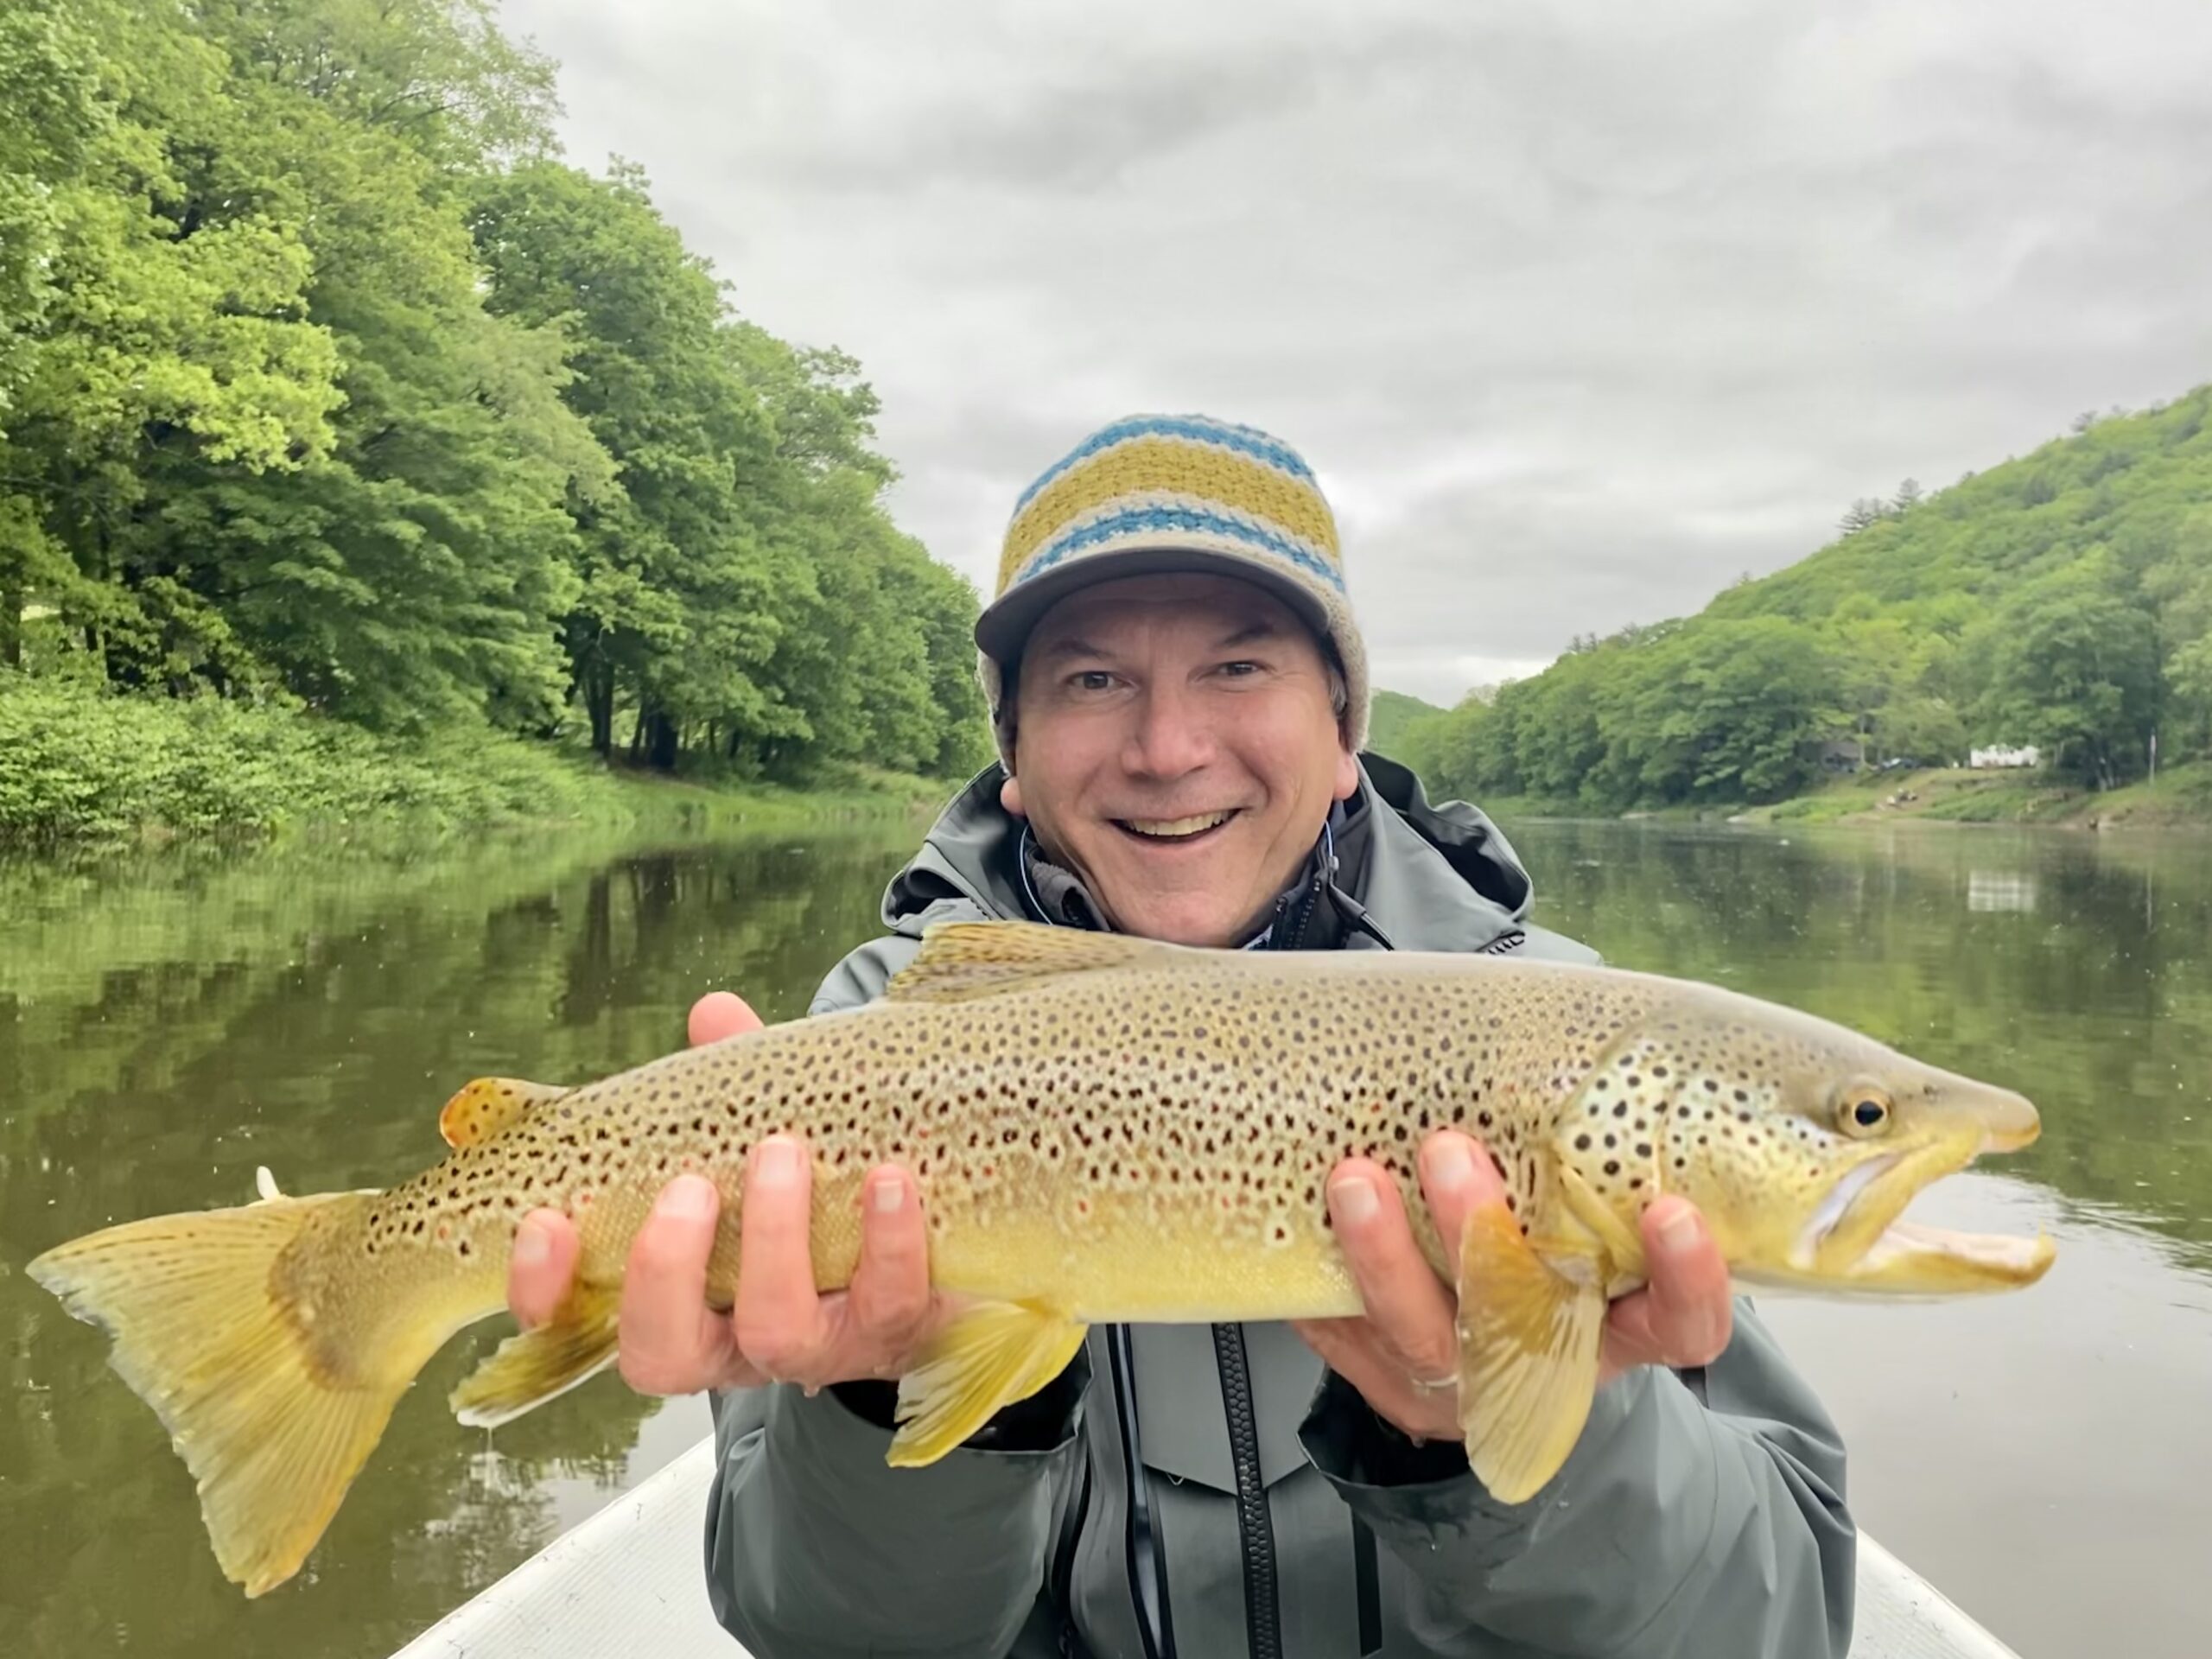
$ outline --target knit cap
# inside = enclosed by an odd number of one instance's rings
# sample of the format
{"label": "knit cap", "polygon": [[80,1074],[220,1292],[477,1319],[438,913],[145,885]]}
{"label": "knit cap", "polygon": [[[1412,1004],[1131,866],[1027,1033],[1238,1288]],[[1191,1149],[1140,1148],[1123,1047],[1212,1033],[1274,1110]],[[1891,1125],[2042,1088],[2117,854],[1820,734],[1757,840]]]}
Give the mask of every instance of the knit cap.
{"label": "knit cap", "polygon": [[1099,581],[1162,572],[1212,572],[1255,582],[1273,591],[1335,649],[1350,699],[1341,723],[1346,745],[1356,751],[1364,745],[1370,702],[1365,649],[1351,611],[1334,516],[1309,467],[1293,448],[1262,431],[1199,416],[1145,416],[1116,420],[1083,440],[1022,492],[1005,537],[994,598],[976,621],[979,671],[1002,761],[1012,761],[1003,672],[1017,661],[1029,629],[1051,605],[1078,588]]}

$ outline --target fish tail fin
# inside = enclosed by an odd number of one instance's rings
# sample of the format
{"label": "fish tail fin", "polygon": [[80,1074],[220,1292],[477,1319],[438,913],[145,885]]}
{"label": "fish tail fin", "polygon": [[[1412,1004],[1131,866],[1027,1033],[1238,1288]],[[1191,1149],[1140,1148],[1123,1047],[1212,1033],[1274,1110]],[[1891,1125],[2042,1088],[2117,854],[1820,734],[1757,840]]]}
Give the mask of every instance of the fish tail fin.
{"label": "fish tail fin", "polygon": [[30,1262],[28,1271],[75,1316],[111,1333],[111,1364],[160,1417],[197,1484],[205,1524],[223,1572],[254,1598],[290,1579],[318,1540],[379,1438],[399,1397],[447,1334],[423,1319],[378,1320],[385,1339],[347,1344],[346,1332],[365,1328],[353,1317],[319,1321],[312,1290],[344,1283],[345,1256],[317,1247],[350,1238],[373,1193],[270,1198],[242,1208],[157,1217],[118,1225],[60,1246]]}

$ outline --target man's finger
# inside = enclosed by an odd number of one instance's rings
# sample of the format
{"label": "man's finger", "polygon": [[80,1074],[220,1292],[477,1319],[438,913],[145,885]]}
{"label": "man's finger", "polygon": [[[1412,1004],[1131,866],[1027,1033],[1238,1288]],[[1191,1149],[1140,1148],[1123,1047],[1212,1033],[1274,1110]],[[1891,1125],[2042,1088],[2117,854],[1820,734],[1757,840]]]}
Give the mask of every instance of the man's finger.
{"label": "man's finger", "polygon": [[619,1368],[632,1388],[650,1394],[688,1393],[709,1386],[728,1372],[730,1357],[726,1329],[706,1304],[707,1271],[719,1212],[719,1192],[705,1177],[686,1174],[665,1187],[635,1237],[629,1255],[619,1314]]}
{"label": "man's finger", "polygon": [[1448,1266],[1456,1288],[1460,1241],[1468,1218],[1484,1205],[1505,1205],[1507,1196],[1503,1180],[1492,1158],[1479,1141],[1458,1131],[1442,1130],[1430,1134],[1421,1147],[1421,1168],[1422,1190],[1446,1254]]}
{"label": "man's finger", "polygon": [[923,1332],[931,1309],[926,1230],[918,1192],[904,1170],[888,1167],[873,1171],[862,1190],[862,1239],[859,1260],[847,1295],[847,1313],[861,1361],[879,1374],[906,1358]]}
{"label": "man's finger", "polygon": [[548,1209],[537,1209],[527,1213],[519,1225],[512,1249],[507,1285],[509,1311],[526,1330],[549,1321],[571,1287],[580,1246],[573,1224],[564,1214]]}
{"label": "man's finger", "polygon": [[755,1147],[747,1177],[741,1217],[741,1263],[733,1316],[737,1343],[746,1359],[771,1377],[794,1377],[823,1347],[826,1336],[822,1303],[815,1287],[810,1252],[810,1162],[804,1144],[791,1135],[767,1136]]}
{"label": "man's finger", "polygon": [[1661,1361],[1681,1368],[1710,1363],[1726,1349],[1732,1333],[1732,1309],[1727,1263],[1694,1205],[1672,1195],[1656,1201],[1643,1214],[1642,1227],[1649,1263],[1649,1327]]}
{"label": "man's finger", "polygon": [[1330,1178],[1327,1198],[1334,1230],[1361,1294],[1366,1317],[1381,1341],[1409,1374],[1431,1382],[1452,1376],[1457,1370],[1452,1299],[1414,1243],[1395,1185],[1378,1166],[1363,1158],[1340,1161]]}
{"label": "man's finger", "polygon": [[719,990],[702,996],[690,1008],[687,1023],[689,1042],[696,1047],[761,1028],[764,1022],[743,999],[732,993]]}

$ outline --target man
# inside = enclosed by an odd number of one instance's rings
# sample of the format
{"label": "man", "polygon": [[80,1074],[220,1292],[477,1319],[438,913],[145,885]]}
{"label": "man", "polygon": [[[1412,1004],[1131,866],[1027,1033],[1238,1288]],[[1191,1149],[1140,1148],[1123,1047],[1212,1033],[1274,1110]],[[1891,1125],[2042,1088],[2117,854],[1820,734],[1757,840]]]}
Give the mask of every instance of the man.
{"label": "man", "polygon": [[[1653,1282],[1609,1315],[1603,1382],[1586,1429],[1556,1479],[1523,1504],[1499,1503],[1473,1478],[1459,1438],[1452,1296],[1415,1249],[1395,1185],[1364,1160],[1339,1165],[1325,1197],[1363,1298],[1364,1318],[1300,1325],[1096,1328],[1064,1375],[926,1469],[887,1468],[896,1378],[944,1317],[929,1287],[920,1198],[906,1171],[873,1171],[863,1195],[863,1256],[848,1293],[818,1298],[808,1262],[808,1164],[783,1140],[760,1148],[746,1179],[735,1308],[718,1317],[702,1296],[718,1199],[702,1178],[674,1183],[637,1242],[623,1295],[621,1370],[647,1392],[712,1390],[719,1447],[705,1556],[716,1616],[761,1659],[804,1655],[1637,1656],[1641,1659],[1840,1659],[1849,1643],[1854,1548],[1836,1432],[1749,1312],[1732,1309],[1726,1268],[1695,1211],[1669,1198],[1644,1218]],[[1471,807],[1430,805],[1409,773],[1362,750],[1368,703],[1367,659],[1346,601],[1334,519],[1305,463],[1264,433],[1196,417],[1122,420],[1085,440],[1023,494],[1008,531],[996,594],[976,630],[1001,760],[956,799],[886,894],[887,936],[854,950],[821,988],[817,1013],[872,1000],[938,920],[1014,917],[1225,948],[1488,950],[1590,960],[1585,949],[1528,924],[1530,882],[1501,836]],[[1476,1142],[1440,1132],[1421,1148],[1422,1193],[1446,1237],[1503,1189]],[[526,1322],[549,1314],[574,1266],[574,1235],[557,1217],[537,1215],[518,1238],[511,1300]],[[759,1023],[734,997],[711,997],[693,1011],[695,1041]]]}

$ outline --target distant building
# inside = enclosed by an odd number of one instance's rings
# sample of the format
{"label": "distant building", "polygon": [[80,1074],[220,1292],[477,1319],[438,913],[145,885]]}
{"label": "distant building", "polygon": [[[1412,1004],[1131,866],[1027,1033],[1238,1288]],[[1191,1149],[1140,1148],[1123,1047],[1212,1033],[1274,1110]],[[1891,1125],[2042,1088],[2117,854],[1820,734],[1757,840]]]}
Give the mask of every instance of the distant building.
{"label": "distant building", "polygon": [[1864,752],[1862,745],[1857,741],[1828,741],[1820,746],[1817,754],[1818,763],[1827,770],[1839,772],[1858,770],[1864,766]]}
{"label": "distant building", "polygon": [[1977,769],[2015,767],[2035,767],[2040,765],[2040,750],[2035,746],[2017,747],[1997,745],[1986,747],[1977,747],[1970,750],[1969,766]]}

